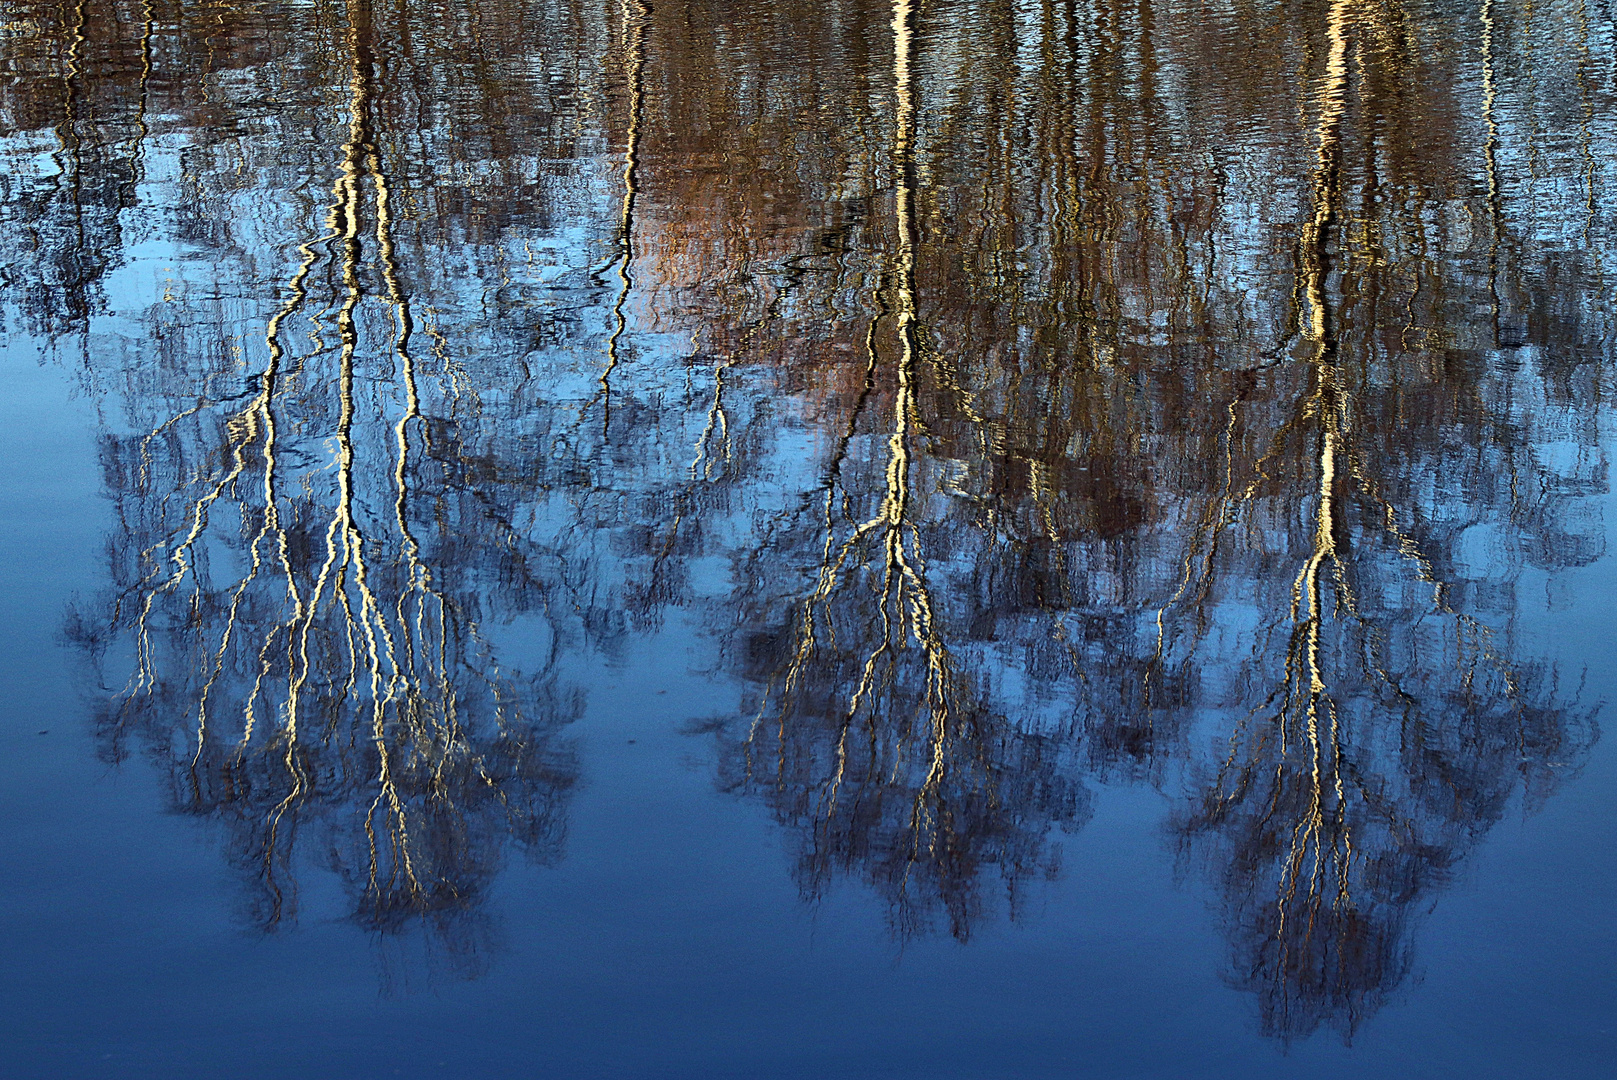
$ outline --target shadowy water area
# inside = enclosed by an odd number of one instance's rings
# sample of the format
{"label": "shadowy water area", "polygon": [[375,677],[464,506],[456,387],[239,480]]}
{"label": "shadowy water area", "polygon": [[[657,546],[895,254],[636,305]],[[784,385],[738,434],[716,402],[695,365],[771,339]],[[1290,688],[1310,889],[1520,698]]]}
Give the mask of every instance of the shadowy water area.
{"label": "shadowy water area", "polygon": [[1,1073],[8,1077],[1135,1078],[1597,1078],[1617,1059],[1617,753],[1600,732],[1617,689],[1611,399],[1617,360],[1617,10],[1604,0],[1306,0],[1297,4],[1131,0],[602,0],[5,1],[0,43],[0,781]]}

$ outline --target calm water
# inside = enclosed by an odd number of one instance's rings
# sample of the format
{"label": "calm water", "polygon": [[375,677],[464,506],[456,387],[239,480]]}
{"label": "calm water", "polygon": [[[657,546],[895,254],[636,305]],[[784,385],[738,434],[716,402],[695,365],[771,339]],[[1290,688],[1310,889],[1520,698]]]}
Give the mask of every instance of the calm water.
{"label": "calm water", "polygon": [[1617,373],[1617,22],[1606,0],[1168,2],[371,0],[6,2],[0,87],[0,621],[6,641],[0,727],[0,1073],[7,1077],[921,1078],[1607,1077],[1617,1051],[1617,755],[1599,726],[1617,690],[1611,398]]}

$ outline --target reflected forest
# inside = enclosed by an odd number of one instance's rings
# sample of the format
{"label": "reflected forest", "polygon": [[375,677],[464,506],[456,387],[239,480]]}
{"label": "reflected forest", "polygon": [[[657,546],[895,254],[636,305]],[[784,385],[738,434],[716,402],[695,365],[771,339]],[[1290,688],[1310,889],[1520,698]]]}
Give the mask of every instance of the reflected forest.
{"label": "reflected forest", "polygon": [[73,373],[93,409],[109,520],[104,594],[78,598],[64,627],[93,675],[97,745],[108,761],[149,760],[176,810],[211,823],[243,888],[242,918],[265,932],[292,926],[303,881],[334,874],[350,918],[381,936],[420,931],[468,978],[497,952],[492,884],[510,859],[563,860],[571,799],[589,773],[573,724],[642,638],[688,635],[715,686],[713,710],[684,728],[735,811],[773,818],[805,903],[847,886],[879,896],[896,946],[923,934],[968,939],[1021,916],[1106,787],[1147,786],[1168,807],[1159,834],[1225,939],[1226,978],[1277,1040],[1353,1031],[1411,985],[1420,921],[1498,822],[1555,795],[1596,743],[1598,701],[1516,633],[1518,591],[1605,555],[1603,416],[1611,380],[1616,11],[1603,0],[1306,0],[1302,3],[1072,0],[847,0],[749,5],[713,0],[290,0],[286,2],[8,1],[0,101],[0,319]]}

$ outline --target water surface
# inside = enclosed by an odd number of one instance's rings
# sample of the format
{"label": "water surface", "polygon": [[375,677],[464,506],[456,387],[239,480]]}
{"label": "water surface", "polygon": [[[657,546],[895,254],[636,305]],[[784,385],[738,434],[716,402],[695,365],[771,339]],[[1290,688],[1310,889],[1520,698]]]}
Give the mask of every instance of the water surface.
{"label": "water surface", "polygon": [[409,1076],[708,1077],[1601,1077],[1614,1057],[1617,757],[1599,735],[1617,619],[1610,488],[1617,25],[1604,2],[1234,4],[825,0],[818,4],[681,2],[7,3],[0,88],[1,618],[6,634],[0,794],[5,1071],[19,1077]]}

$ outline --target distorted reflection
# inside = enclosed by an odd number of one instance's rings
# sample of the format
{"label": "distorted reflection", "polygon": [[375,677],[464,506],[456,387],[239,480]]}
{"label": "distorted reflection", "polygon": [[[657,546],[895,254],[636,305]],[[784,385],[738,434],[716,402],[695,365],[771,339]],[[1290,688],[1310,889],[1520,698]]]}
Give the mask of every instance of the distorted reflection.
{"label": "distorted reflection", "polygon": [[740,8],[722,3],[328,4],[200,9],[86,0],[8,23],[5,313],[77,358],[103,418],[113,597],[71,624],[115,686],[101,723],[111,757],[143,744],[169,774],[177,806],[225,821],[264,926],[292,912],[296,837],[314,827],[362,922],[385,930],[422,917],[467,957],[504,847],[557,857],[576,766],[563,728],[583,711],[584,668],[613,679],[632,639],[667,633],[675,608],[697,617],[710,675],[736,702],[712,720],[721,786],[764,804],[792,837],[799,885],[813,899],[847,876],[876,889],[900,937],[940,928],[963,940],[1059,869],[1061,835],[1080,829],[1101,786],[1146,783],[1169,797],[1168,841],[1211,893],[1229,941],[1229,982],[1255,995],[1265,1032],[1290,1040],[1327,1025],[1348,1037],[1407,982],[1417,916],[1513,804],[1537,805],[1580,766],[1597,734],[1578,676],[1524,647],[1514,625],[1523,585],[1603,558],[1601,412],[1608,383],[1612,48],[1582,5],[1438,10],[1389,0],[1320,0],[1297,6],[866,0]]}
{"label": "distorted reflection", "polygon": [[1515,788],[1541,800],[1590,747],[1593,716],[1542,662],[1517,662],[1456,557],[1469,532],[1493,527],[1537,537],[1553,563],[1585,561],[1599,538],[1560,535],[1558,493],[1599,484],[1606,473],[1595,447],[1566,474],[1545,456],[1536,427],[1548,414],[1526,372],[1482,368],[1472,342],[1450,342],[1435,373],[1431,348],[1413,345],[1409,331],[1436,323],[1420,292],[1485,311],[1486,294],[1464,280],[1463,259],[1443,260],[1412,275],[1400,264],[1401,249],[1420,251],[1409,222],[1344,204],[1348,180],[1383,172],[1388,186],[1402,186],[1398,169],[1346,150],[1355,65],[1366,114],[1397,117],[1390,74],[1367,44],[1394,31],[1387,10],[1333,0],[1311,106],[1315,159],[1295,258],[1296,280],[1289,362],[1263,384],[1263,400],[1242,392],[1230,401],[1217,484],[1190,530],[1182,580],[1160,614],[1165,656],[1204,666],[1221,644],[1201,640],[1212,607],[1227,610],[1215,623],[1242,624],[1225,579],[1261,559],[1238,601],[1253,606],[1253,636],[1219,659],[1224,670],[1240,672],[1241,693],[1209,711],[1219,750],[1174,826],[1220,885],[1233,949],[1232,980],[1258,994],[1265,1031],[1290,1038],[1330,1023],[1347,1035],[1399,985],[1410,965],[1406,921],[1504,811]]}
{"label": "distorted reflection", "polygon": [[[559,858],[576,762],[558,733],[583,703],[555,674],[555,650],[566,629],[549,611],[555,586],[535,564],[544,557],[512,524],[534,480],[493,470],[481,442],[512,417],[501,386],[471,373],[445,350],[441,321],[419,313],[409,283],[424,277],[396,237],[399,196],[377,103],[375,29],[367,0],[352,0],[334,34],[348,90],[338,122],[316,129],[309,195],[324,190],[318,230],[293,241],[297,260],[267,321],[244,318],[215,301],[190,301],[179,319],[156,307],[144,315],[156,363],[133,353],[118,355],[132,384],[124,404],[136,429],[104,436],[103,463],[122,529],[113,539],[111,622],[87,612],[74,627],[92,648],[126,645],[134,671],[103,712],[101,737],[108,756],[122,758],[132,737],[149,746],[167,771],[178,808],[225,822],[232,858],[253,884],[253,921],[270,929],[296,913],[296,853],[303,833],[345,883],[356,920],[385,933],[421,920],[463,972],[485,963],[483,897],[509,843],[542,860]],[[506,666],[485,625],[525,617],[529,671]],[[307,225],[291,214],[279,224],[293,237]]]}

